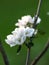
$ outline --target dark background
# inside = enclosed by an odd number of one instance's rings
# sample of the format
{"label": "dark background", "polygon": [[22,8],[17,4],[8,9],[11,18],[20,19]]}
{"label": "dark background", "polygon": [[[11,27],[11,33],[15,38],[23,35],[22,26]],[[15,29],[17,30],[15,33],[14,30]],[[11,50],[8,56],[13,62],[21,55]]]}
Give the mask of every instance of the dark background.
{"label": "dark background", "polygon": [[[4,49],[5,49],[7,55],[10,63],[10,65],[25,65],[26,56],[27,50],[27,48],[23,45],[22,49],[19,55],[17,55],[16,50],[17,52],[17,47],[19,46],[17,46],[10,48],[10,46],[6,44],[4,40],[5,40],[6,36],[11,33],[12,30],[13,32],[14,28],[16,28],[15,24],[19,18],[20,18],[25,15],[31,15],[33,17],[36,11],[38,3],[38,0],[0,0],[0,36],[2,40]],[[45,32],[46,33],[41,35],[39,32],[36,39],[35,37],[34,41],[33,39],[34,45],[31,49],[31,57],[30,62],[38,55],[40,51],[42,51],[43,48],[49,37],[49,15],[48,17],[47,13],[49,10],[49,0],[42,0],[42,4],[40,12],[40,17],[42,21],[41,22],[39,26],[38,25],[38,29],[39,29]],[[39,61],[37,64],[38,65],[49,65],[49,48],[48,50],[45,54]],[[0,54],[0,65],[4,65],[3,59],[1,53]]]}

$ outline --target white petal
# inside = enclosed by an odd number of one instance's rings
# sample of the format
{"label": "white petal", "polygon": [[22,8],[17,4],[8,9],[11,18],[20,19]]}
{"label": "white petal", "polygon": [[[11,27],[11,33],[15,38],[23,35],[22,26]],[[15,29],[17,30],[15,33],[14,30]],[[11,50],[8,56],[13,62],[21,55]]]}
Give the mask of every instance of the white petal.
{"label": "white petal", "polygon": [[19,23],[16,23],[15,26],[19,26]]}
{"label": "white petal", "polygon": [[13,35],[11,34],[7,36],[7,39],[12,41],[13,40],[14,42],[15,39]]}
{"label": "white petal", "polygon": [[25,16],[23,16],[22,19],[23,20],[27,22],[27,23],[30,22],[28,23],[32,22],[32,17],[29,15]]}
{"label": "white petal", "polygon": [[25,32],[27,37],[31,37],[34,33],[35,30],[32,28],[27,27]]}
{"label": "white petal", "polygon": [[35,24],[39,24],[41,21],[41,20],[38,16],[37,23]]}
{"label": "white petal", "polygon": [[32,23],[33,21],[32,17],[30,15],[26,15],[28,16],[24,16],[20,18],[22,19],[18,19],[18,23],[14,24],[17,26],[21,27],[22,26],[26,26],[28,22],[29,23]]}
{"label": "white petal", "polygon": [[21,39],[21,43],[23,44],[26,39],[26,38],[25,34]]}
{"label": "white petal", "polygon": [[[42,20],[38,17],[36,24],[39,24],[41,21]],[[34,24],[35,17],[33,17],[33,22]]]}
{"label": "white petal", "polygon": [[18,29],[17,31],[17,27],[12,33],[15,38],[15,41],[17,45],[20,45],[24,43],[22,42],[24,42],[26,38],[25,33],[25,28],[24,27],[22,28],[23,27],[19,28]]}
{"label": "white petal", "polygon": [[11,43],[12,42],[7,39],[5,39],[5,41],[8,45],[9,44]]}
{"label": "white petal", "polygon": [[5,38],[5,42],[11,46],[9,47],[12,47],[16,45],[16,43],[10,40],[6,39]]}

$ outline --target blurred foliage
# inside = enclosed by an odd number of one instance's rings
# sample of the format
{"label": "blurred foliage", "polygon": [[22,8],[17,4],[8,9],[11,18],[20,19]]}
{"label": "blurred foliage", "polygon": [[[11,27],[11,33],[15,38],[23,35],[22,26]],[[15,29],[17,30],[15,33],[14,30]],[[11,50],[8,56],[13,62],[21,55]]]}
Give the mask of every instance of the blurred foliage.
{"label": "blurred foliage", "polygon": [[[10,48],[9,45],[6,44],[4,40],[5,40],[6,36],[11,33],[11,31],[15,30],[14,29],[15,27],[16,29],[15,24],[20,17],[21,19],[21,16],[28,15],[34,16],[35,13],[37,8],[38,2],[38,0],[0,0],[0,36],[2,40],[4,49],[5,49],[7,55],[10,63],[10,65],[25,65],[26,58],[27,48],[24,46],[23,46],[21,51],[19,55],[18,56],[16,52],[18,47],[19,46],[17,46]],[[43,35],[42,36],[39,32],[37,36],[34,40],[33,39],[34,45],[31,50],[31,57],[30,62],[36,57],[43,48],[49,36],[49,15],[48,17],[47,13],[49,10],[49,0],[42,0],[42,4],[40,14],[41,21],[42,19],[40,26],[39,24],[38,29],[40,29],[44,31],[46,33]],[[47,52],[47,53],[41,58],[37,64],[38,65],[49,65],[49,48]],[[3,59],[1,53],[0,56],[0,65],[4,65]]]}

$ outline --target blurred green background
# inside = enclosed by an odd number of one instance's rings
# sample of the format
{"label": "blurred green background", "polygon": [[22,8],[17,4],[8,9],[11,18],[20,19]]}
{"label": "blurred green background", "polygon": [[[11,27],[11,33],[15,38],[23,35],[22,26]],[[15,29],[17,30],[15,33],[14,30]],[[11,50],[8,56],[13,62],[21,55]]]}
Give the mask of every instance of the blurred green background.
{"label": "blurred green background", "polygon": [[[15,24],[19,18],[20,18],[25,15],[29,15],[34,16],[35,13],[37,8],[38,2],[38,0],[0,0],[0,36],[2,40],[4,49],[5,49],[7,55],[10,63],[10,65],[25,65],[26,58],[27,50],[26,46],[23,46],[21,51],[19,55],[18,56],[16,52],[18,47],[19,46],[17,46],[10,48],[10,46],[6,44],[4,40],[5,40],[6,36],[11,33],[12,30],[13,32],[14,28],[16,28]],[[48,17],[47,12],[49,12],[49,0],[42,0],[42,4],[40,13],[40,17],[42,21],[41,22],[39,26],[38,25],[38,29],[40,29],[46,33],[43,35],[42,35],[39,33],[37,37],[36,39],[35,37],[34,41],[33,39],[34,45],[31,49],[31,55],[30,62],[38,55],[40,51],[42,51],[43,48],[49,37],[49,15]],[[37,64],[38,65],[49,65],[49,48],[48,50],[45,54],[39,61]],[[0,65],[4,65],[4,63],[1,53],[0,54]]]}

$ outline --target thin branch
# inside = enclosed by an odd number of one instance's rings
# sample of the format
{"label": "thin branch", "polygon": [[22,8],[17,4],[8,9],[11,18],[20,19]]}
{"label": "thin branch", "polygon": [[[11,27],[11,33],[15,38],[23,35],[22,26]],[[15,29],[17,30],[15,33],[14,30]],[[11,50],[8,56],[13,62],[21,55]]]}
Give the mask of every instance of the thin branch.
{"label": "thin branch", "polygon": [[39,0],[39,2],[36,14],[38,17],[40,13],[40,9],[42,1],[42,0]]}
{"label": "thin branch", "polygon": [[2,55],[5,65],[9,65],[9,62],[7,56],[3,47],[2,44],[1,39],[0,41],[0,51]]}
{"label": "thin branch", "polygon": [[[33,26],[33,28],[36,28],[36,24],[40,11],[41,4],[41,0],[39,0],[39,1],[36,14]],[[32,47],[28,48],[27,53],[26,64],[27,65],[29,65],[30,53],[31,48]],[[32,42],[32,37],[30,39]],[[34,35],[33,36],[34,38]]]}
{"label": "thin branch", "polygon": [[39,0],[39,1],[36,14],[35,16],[34,25],[33,23],[33,28],[36,28],[36,24],[38,17],[40,13],[40,11],[42,0]]}
{"label": "thin branch", "polygon": [[37,63],[40,59],[47,51],[49,47],[49,41],[48,41],[43,49],[37,57],[34,57],[36,58],[32,61],[31,65],[36,65]]}
{"label": "thin branch", "polygon": [[26,65],[29,65],[30,57],[30,48],[28,48],[27,51],[27,56],[26,61]]}

